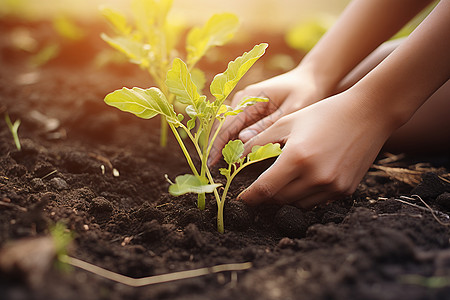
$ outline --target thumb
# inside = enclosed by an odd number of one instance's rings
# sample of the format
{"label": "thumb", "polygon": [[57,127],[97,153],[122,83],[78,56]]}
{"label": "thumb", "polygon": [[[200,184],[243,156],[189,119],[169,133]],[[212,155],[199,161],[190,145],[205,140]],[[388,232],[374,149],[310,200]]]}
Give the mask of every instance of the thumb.
{"label": "thumb", "polygon": [[258,134],[270,127],[273,124],[282,117],[282,115],[281,111],[277,110],[275,112],[269,115],[258,121],[252,125],[242,130],[239,134],[239,139],[241,140],[245,143],[247,142]]}

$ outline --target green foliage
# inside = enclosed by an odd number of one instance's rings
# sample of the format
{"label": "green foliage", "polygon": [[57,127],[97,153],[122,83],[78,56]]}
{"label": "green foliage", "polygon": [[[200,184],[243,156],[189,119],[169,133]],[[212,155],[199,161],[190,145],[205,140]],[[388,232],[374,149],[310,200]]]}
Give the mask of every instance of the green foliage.
{"label": "green foliage", "polygon": [[169,189],[169,193],[175,196],[179,196],[188,193],[195,193],[199,194],[206,193],[211,193],[218,187],[222,184],[208,184],[207,180],[191,174],[184,174],[186,175],[177,176],[175,182],[170,185]]}
{"label": "green foliage", "polygon": [[[223,73],[216,75],[209,88],[213,93],[215,101],[209,101],[206,96],[201,94],[187,64],[178,58],[174,59],[172,66],[168,71],[165,83],[171,94],[175,96],[178,102],[186,105],[186,113],[189,119],[183,124],[183,115],[176,113],[172,104],[160,89],[154,87],[146,89],[135,88],[131,89],[125,88],[112,92],[105,97],[105,102],[124,111],[132,113],[141,118],[148,119],[160,115],[166,119],[182,150],[191,169],[192,173],[176,177],[175,183],[169,181],[170,185],[169,191],[172,195],[177,196],[188,193],[198,193],[198,207],[202,210],[205,206],[205,193],[214,193],[218,206],[218,232],[224,232],[223,215],[223,209],[227,193],[232,180],[240,170],[251,164],[280,154],[281,150],[279,144],[268,144],[264,146],[255,146],[247,157],[241,158],[244,152],[244,146],[241,140],[230,141],[224,148],[222,152],[225,160],[228,164],[228,169],[221,169],[221,174],[225,176],[227,181],[221,197],[216,189],[221,185],[215,183],[207,166],[207,162],[213,143],[225,120],[229,116],[242,112],[244,107],[260,102],[265,102],[269,99],[253,97],[244,99],[235,109],[223,103],[247,70],[264,54],[268,44],[262,43],[230,62],[227,69]],[[179,130],[183,130],[193,144],[201,162],[200,171],[198,171],[192,160],[191,156],[179,134]],[[217,120],[218,125],[213,133],[213,125]]]}
{"label": "green foliage", "polygon": [[13,124],[9,116],[9,114],[5,113],[5,121],[13,137],[16,147],[20,152],[21,148],[21,145],[20,140],[18,134],[18,130],[21,123],[21,121],[20,120],[16,120]]}
{"label": "green foliage", "polygon": [[[153,87],[145,90],[137,87],[130,89],[124,87],[120,90],[117,90],[107,95],[104,100],[107,104],[118,108],[123,111],[132,113],[141,118],[148,119],[155,117],[157,115],[161,115],[165,117],[167,121],[176,124],[180,122],[172,106],[167,100],[164,94],[157,88]],[[182,114],[179,118],[183,118]]]}
{"label": "green foliage", "polygon": [[326,31],[330,28],[332,24],[332,20],[330,18],[320,17],[316,17],[309,20],[300,23],[288,31],[285,37],[287,43],[290,47],[307,52],[310,51],[319,40]]}
{"label": "green foliage", "polygon": [[256,46],[250,51],[246,52],[235,60],[230,62],[226,71],[223,73],[216,75],[210,87],[211,94],[220,102],[221,101],[223,102],[228,96],[237,84],[242,77],[250,68],[264,53],[268,45],[263,43]]}
{"label": "green foliage", "polygon": [[[102,15],[110,22],[116,36],[100,35],[110,46],[127,56],[130,62],[137,64],[142,68],[147,70],[158,87],[166,97],[169,104],[173,104],[174,96],[172,96],[164,83],[172,61],[179,55],[176,47],[179,42],[182,28],[174,23],[169,22],[168,15],[172,6],[172,0],[133,0],[131,4],[133,21],[129,22],[122,13],[111,8],[101,8]],[[172,78],[168,80],[177,81],[173,77],[177,76],[177,72],[184,72],[183,79],[187,74],[191,74],[187,80],[193,84],[185,91],[195,97],[192,87],[196,87],[197,92],[201,91],[205,82],[205,77],[202,71],[194,68],[197,63],[211,47],[223,45],[233,37],[239,25],[238,17],[230,13],[214,14],[203,27],[194,27],[188,33],[185,46],[187,64],[185,68],[178,60],[173,66]],[[167,125],[163,121],[161,131],[161,146],[166,145],[166,138],[163,132]],[[176,99],[182,103],[188,100],[181,96]],[[180,86],[172,89],[185,89]]]}
{"label": "green foliage", "polygon": [[74,238],[72,232],[70,232],[64,224],[59,222],[50,228],[50,233],[53,239],[53,241],[57,258],[57,262],[56,265],[59,269],[67,271],[70,269],[70,266],[62,262],[65,260],[63,258],[67,256],[67,248]]}

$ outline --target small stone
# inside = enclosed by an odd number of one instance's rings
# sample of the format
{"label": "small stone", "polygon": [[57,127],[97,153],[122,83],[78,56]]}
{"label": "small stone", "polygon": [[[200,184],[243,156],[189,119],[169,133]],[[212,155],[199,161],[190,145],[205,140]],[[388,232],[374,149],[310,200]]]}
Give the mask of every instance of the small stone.
{"label": "small stone", "polygon": [[69,188],[69,186],[65,180],[61,178],[57,177],[55,177],[49,181],[51,186],[55,189],[58,190],[64,190]]}
{"label": "small stone", "polygon": [[278,246],[280,249],[291,248],[295,246],[295,241],[290,238],[286,237],[284,237],[279,241]]}
{"label": "small stone", "polygon": [[42,179],[40,178],[33,178],[31,181],[31,185],[32,189],[39,191],[39,190],[43,190],[45,187],[45,185]]}
{"label": "small stone", "polygon": [[99,222],[105,222],[109,220],[111,216],[114,209],[114,207],[112,203],[105,198],[103,197],[97,197],[93,199],[92,199],[89,210],[89,213],[93,215],[97,220]]}
{"label": "small stone", "polygon": [[427,200],[433,200],[441,194],[445,192],[450,192],[450,184],[446,184],[445,182],[441,180],[437,174],[431,172],[425,173],[422,177],[422,182],[414,188],[411,192],[412,195],[419,195],[422,199]]}
{"label": "small stone", "polygon": [[448,211],[450,211],[450,193],[448,192],[447,192],[440,194],[436,199],[436,204],[437,204]]}

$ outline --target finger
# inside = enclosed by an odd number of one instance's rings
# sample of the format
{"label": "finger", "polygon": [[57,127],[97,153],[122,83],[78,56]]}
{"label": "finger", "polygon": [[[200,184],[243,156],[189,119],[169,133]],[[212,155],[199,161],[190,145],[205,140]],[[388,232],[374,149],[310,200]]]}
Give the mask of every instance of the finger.
{"label": "finger", "polygon": [[244,143],[244,148],[243,157],[250,153],[253,147],[258,145],[262,146],[268,143],[275,143],[286,144],[287,138],[290,133],[290,129],[289,122],[285,122],[281,119],[280,119],[266,129],[252,137],[251,139]]}
{"label": "finger", "polygon": [[240,132],[239,135],[239,139],[243,141],[245,143],[255,136],[263,131],[269,127],[282,117],[282,113],[278,110],[273,113],[258,121],[252,125],[247,127]]}
{"label": "finger", "polygon": [[276,159],[275,163],[264,172],[246,189],[238,196],[238,200],[242,200],[251,205],[256,205],[269,201],[280,202],[273,198],[279,193],[280,189],[281,190],[295,178],[298,176],[298,170],[291,162],[289,153],[283,153]]}
{"label": "finger", "polygon": [[[221,157],[221,152],[224,146],[228,141],[237,137],[239,132],[244,128],[252,124],[266,115],[267,108],[269,107],[268,103],[259,103],[245,108],[243,112],[235,116],[228,116],[223,125],[221,130],[217,136],[214,142],[209,156],[209,160],[208,164],[211,165],[215,164]],[[213,135],[217,128],[217,124],[212,132]]]}

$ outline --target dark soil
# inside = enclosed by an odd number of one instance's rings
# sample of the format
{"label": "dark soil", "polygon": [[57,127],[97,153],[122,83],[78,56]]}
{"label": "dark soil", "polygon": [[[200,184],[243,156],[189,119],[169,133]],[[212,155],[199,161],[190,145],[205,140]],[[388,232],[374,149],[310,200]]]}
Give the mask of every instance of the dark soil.
{"label": "dark soil", "polygon": [[[116,283],[76,268],[66,271],[56,267],[32,269],[16,268],[1,271],[0,299],[403,299],[450,299],[450,268],[449,227],[438,223],[430,213],[395,200],[404,195],[419,194],[432,207],[443,222],[449,222],[450,204],[450,185],[441,179],[448,171],[448,157],[407,157],[391,165],[412,169],[420,162],[435,166],[417,186],[378,173],[368,173],[352,197],[304,212],[294,207],[269,205],[253,208],[233,200],[244,187],[249,185],[270,162],[253,167],[235,179],[225,211],[225,234],[216,233],[216,207],[212,198],[208,198],[206,211],[199,211],[195,206],[195,196],[171,197],[164,175],[172,177],[190,172],[176,142],[170,136],[168,148],[159,148],[159,120],[142,120],[105,105],[103,99],[107,93],[124,86],[150,87],[147,74],[131,65],[93,68],[93,57],[105,46],[98,36],[101,29],[90,27],[91,35],[79,42],[63,42],[60,56],[37,70],[26,65],[30,55],[12,47],[9,33],[18,26],[26,26],[35,32],[50,31],[47,23],[27,24],[9,20],[0,23],[0,110],[7,111],[13,120],[20,119],[21,152],[17,150],[5,122],[0,119],[0,249],[27,238],[46,237],[53,223],[64,223],[75,237],[69,250],[69,255],[121,274],[137,278],[229,263],[252,262],[252,267],[246,271],[222,273],[137,288]],[[223,71],[228,61],[260,42],[270,42],[269,52],[246,80],[257,81],[280,72],[264,67],[275,53],[293,54],[283,45],[281,37],[257,34],[247,41],[216,51],[224,61],[203,64],[212,74]],[[21,254],[17,251],[18,260],[23,262],[40,252],[37,246]],[[423,207],[422,202],[413,199],[408,201]],[[114,177],[112,168],[120,172]]]}

